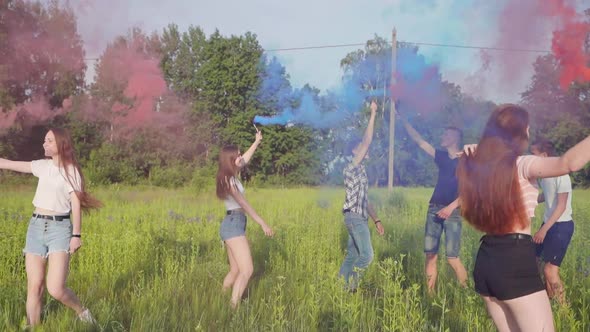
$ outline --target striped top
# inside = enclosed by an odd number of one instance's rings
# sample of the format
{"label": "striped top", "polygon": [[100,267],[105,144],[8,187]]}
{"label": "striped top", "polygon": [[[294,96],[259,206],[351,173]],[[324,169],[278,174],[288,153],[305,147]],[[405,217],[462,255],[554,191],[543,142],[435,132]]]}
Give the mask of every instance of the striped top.
{"label": "striped top", "polygon": [[531,164],[536,160],[541,158],[539,157],[530,155],[518,157],[516,162],[517,164],[517,170],[524,204],[527,214],[530,218],[534,217],[535,208],[538,204],[538,197],[539,191],[537,183],[531,176],[529,171]]}

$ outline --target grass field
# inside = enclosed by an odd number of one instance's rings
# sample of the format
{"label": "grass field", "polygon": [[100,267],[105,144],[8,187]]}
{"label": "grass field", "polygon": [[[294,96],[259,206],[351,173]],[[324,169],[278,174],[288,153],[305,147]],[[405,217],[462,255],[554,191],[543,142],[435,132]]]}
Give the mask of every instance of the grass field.
{"label": "grass field", "polygon": [[[218,236],[219,225],[224,213],[223,205],[210,194],[195,194],[187,190],[169,190],[149,188],[114,187],[96,192],[105,204],[105,208],[85,218],[83,224],[83,248],[73,256],[69,285],[92,311],[100,325],[91,328],[76,321],[74,312],[46,296],[41,331],[103,330],[108,331],[317,331],[333,330],[374,331],[493,331],[493,325],[473,288],[461,289],[455,281],[452,269],[439,258],[439,280],[435,296],[426,295],[423,273],[423,224],[431,189],[397,189],[390,195],[384,190],[373,190],[372,196],[386,230],[385,237],[378,237],[372,226],[375,259],[362,280],[360,292],[352,294],[344,291],[337,273],[344,257],[347,235],[340,212],[343,196],[343,189],[249,189],[247,195],[253,206],[276,231],[275,238],[266,238],[254,221],[249,221],[247,233],[253,251],[255,272],[242,304],[235,313],[229,306],[229,294],[221,294],[221,282],[228,268],[225,251]],[[22,255],[27,225],[32,209],[33,187],[2,188],[0,199],[0,330],[19,330],[25,316],[26,280]],[[559,331],[590,331],[590,265],[588,248],[590,244],[590,191],[574,191],[575,234],[562,268],[562,273],[570,306],[563,307],[553,304],[556,325]],[[470,276],[480,235],[464,223],[462,258]]]}

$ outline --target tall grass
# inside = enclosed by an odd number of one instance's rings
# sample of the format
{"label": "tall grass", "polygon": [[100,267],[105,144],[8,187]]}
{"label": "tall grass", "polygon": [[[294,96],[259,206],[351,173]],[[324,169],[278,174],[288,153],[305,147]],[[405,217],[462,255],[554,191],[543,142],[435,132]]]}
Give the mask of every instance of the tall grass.
{"label": "tall grass", "polygon": [[[276,232],[275,238],[266,238],[255,222],[249,221],[247,232],[254,260],[255,271],[242,304],[235,312],[229,308],[230,295],[221,293],[221,282],[227,271],[227,256],[218,235],[219,224],[224,212],[223,205],[210,194],[196,194],[187,190],[111,187],[97,192],[107,207],[83,219],[83,247],[72,259],[69,285],[92,311],[98,320],[98,326],[90,327],[76,321],[74,313],[46,295],[41,331],[77,331],[94,330],[117,331],[318,331],[333,330],[392,331],[494,331],[493,325],[473,288],[463,289],[455,281],[453,272],[444,259],[444,251],[439,257],[439,277],[435,296],[429,296],[425,289],[423,243],[424,222],[430,189],[396,189],[392,195],[383,190],[374,190],[371,195],[387,232],[382,238],[372,231],[375,259],[363,277],[359,291],[352,294],[345,291],[337,274],[345,254],[347,236],[341,212],[343,189],[250,189],[247,194],[252,204]],[[33,188],[3,188],[0,197],[0,330],[19,330],[25,316],[26,280],[22,255],[27,225],[32,208]],[[575,191],[574,196],[576,231],[561,271],[571,305],[563,308],[554,303],[555,322],[560,331],[590,331],[590,263],[587,248],[590,244],[589,226],[586,220],[590,219],[589,191]],[[472,271],[480,234],[465,224],[461,257],[468,271]]]}

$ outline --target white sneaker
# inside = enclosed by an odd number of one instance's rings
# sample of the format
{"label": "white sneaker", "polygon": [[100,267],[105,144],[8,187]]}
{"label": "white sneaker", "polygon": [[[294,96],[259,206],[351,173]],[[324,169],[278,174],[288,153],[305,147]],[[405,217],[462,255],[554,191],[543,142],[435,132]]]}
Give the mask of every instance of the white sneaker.
{"label": "white sneaker", "polygon": [[94,324],[98,323],[96,321],[91,314],[89,310],[89,309],[86,308],[83,312],[78,315],[78,319],[85,323]]}

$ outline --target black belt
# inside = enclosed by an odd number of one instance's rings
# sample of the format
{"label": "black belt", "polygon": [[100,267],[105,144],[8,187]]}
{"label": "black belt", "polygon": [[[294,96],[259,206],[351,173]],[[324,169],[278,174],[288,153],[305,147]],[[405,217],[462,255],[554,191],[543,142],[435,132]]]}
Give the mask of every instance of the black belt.
{"label": "black belt", "polygon": [[244,211],[240,210],[227,210],[226,213],[227,215],[238,214],[244,214]]}
{"label": "black belt", "polygon": [[34,213],[33,212],[32,217],[37,218],[45,219],[50,220],[58,221],[62,221],[65,219],[70,219],[70,215],[54,215],[56,216],[50,215],[45,215]]}
{"label": "black belt", "polygon": [[532,240],[532,236],[528,234],[518,233],[509,233],[511,234],[497,235],[486,235],[482,237],[480,241],[492,241],[492,242],[496,241],[509,240]]}

